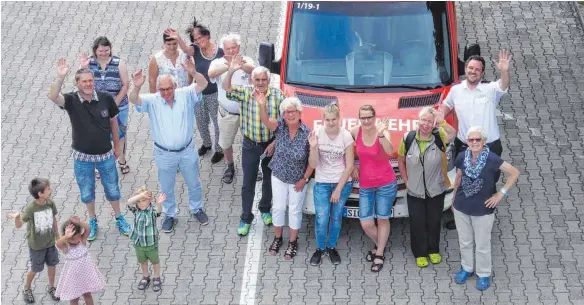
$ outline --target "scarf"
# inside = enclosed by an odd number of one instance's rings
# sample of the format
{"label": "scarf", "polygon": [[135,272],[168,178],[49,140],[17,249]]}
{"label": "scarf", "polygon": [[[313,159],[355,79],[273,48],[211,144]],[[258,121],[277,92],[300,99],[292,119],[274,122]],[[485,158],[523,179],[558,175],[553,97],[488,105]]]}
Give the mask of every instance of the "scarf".
{"label": "scarf", "polygon": [[478,177],[485,166],[490,150],[486,145],[477,158],[477,161],[473,166],[472,161],[472,153],[470,149],[467,149],[465,153],[464,163],[465,169],[465,175],[463,175],[461,183],[462,189],[464,193],[467,198],[472,196],[480,192],[483,187],[484,183],[483,179]]}
{"label": "scarf", "polygon": [[481,172],[485,166],[490,150],[486,144],[483,149],[480,153],[475,164],[472,164],[472,153],[470,148],[466,150],[465,155],[464,161],[465,171],[465,175],[474,180],[478,178]]}

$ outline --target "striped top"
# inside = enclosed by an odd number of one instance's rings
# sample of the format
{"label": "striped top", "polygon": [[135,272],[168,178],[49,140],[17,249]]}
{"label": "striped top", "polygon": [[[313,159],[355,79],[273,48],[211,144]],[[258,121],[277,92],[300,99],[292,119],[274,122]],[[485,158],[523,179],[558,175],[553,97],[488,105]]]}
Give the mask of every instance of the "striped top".
{"label": "striped top", "polygon": [[[231,92],[226,92],[226,97],[229,99],[239,103],[240,115],[240,121],[241,131],[243,135],[251,140],[260,143],[269,141],[274,137],[273,133],[261,123],[260,114],[260,107],[253,96],[254,88],[253,86],[242,86],[232,85],[232,89]],[[268,88],[266,95],[268,114],[270,118],[277,119],[280,117],[279,108],[281,103],[285,97],[283,93],[278,88]]]}
{"label": "striped top", "polygon": [[[119,71],[119,64],[120,60],[117,56],[112,56],[111,60],[106,66],[104,70],[102,70],[98,61],[93,57],[90,58],[90,63],[88,68],[93,72],[94,76],[94,80],[95,90],[107,92],[111,94],[114,99],[120,91],[122,87],[122,83]],[[127,107],[129,102],[127,94],[120,102],[118,106],[121,109]]]}

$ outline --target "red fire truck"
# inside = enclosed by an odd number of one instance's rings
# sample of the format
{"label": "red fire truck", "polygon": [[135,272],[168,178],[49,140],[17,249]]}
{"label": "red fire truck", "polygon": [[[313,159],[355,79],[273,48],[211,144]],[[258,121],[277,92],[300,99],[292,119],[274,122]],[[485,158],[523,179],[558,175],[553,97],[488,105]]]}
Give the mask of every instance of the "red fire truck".
{"label": "red fire truck", "polygon": [[[286,96],[295,96],[303,102],[302,120],[312,128],[323,125],[322,114],[324,105],[336,102],[340,107],[343,127],[348,129],[359,124],[358,108],[365,104],[373,104],[379,118],[388,118],[393,147],[397,149],[404,133],[416,128],[418,114],[422,107],[429,106],[438,107],[448,93],[450,88],[464,73],[464,62],[459,59],[455,7],[454,2],[339,2],[315,1],[309,2],[289,1],[286,8],[285,27],[280,59],[275,59],[275,46],[271,43],[261,43],[259,49],[259,63],[280,76],[280,87]],[[406,190],[397,165],[397,155],[389,159],[398,177],[398,191],[392,217],[408,217]],[[345,217],[358,218],[359,183],[353,182],[353,191],[345,207]],[[312,179],[308,186],[304,209],[305,213],[314,214]],[[480,52],[479,45],[473,44],[465,48],[463,59]],[[450,207],[452,199],[452,188],[445,198],[444,211]],[[452,126],[457,127],[456,115],[452,111],[447,120]],[[453,181],[455,172],[450,165],[449,176]]]}

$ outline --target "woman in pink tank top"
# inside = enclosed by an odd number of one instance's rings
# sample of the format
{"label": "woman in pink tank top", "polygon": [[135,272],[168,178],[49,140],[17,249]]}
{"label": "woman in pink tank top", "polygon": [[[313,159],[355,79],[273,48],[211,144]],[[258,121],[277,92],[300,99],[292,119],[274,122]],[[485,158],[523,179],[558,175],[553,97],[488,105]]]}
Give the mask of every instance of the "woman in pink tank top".
{"label": "woman in pink tank top", "polygon": [[[391,141],[387,118],[376,123],[375,109],[370,105],[365,105],[359,108],[359,116],[361,125],[353,128],[350,132],[355,139],[356,153],[360,164],[354,168],[353,178],[359,180],[359,215],[362,228],[375,244],[373,251],[369,251],[366,256],[367,261],[372,262],[371,271],[378,272],[383,268],[385,247],[387,243],[390,231],[389,219],[392,212],[392,208],[397,192],[396,176],[390,163],[389,156],[394,151]],[[377,217],[377,225],[373,219]]]}

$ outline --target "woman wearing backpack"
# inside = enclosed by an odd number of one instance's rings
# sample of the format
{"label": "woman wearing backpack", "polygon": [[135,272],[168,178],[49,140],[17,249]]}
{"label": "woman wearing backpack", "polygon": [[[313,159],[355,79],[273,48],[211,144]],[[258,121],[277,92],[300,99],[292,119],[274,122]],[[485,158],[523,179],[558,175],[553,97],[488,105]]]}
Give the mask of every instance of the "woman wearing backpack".
{"label": "woman wearing backpack", "polygon": [[418,267],[422,268],[428,266],[428,256],[433,264],[439,264],[442,259],[439,253],[439,247],[441,224],[441,218],[446,190],[451,186],[447,174],[447,161],[445,152],[446,146],[456,135],[454,128],[447,124],[442,113],[431,107],[425,107],[419,113],[418,129],[405,134],[398,151],[398,163],[399,169],[407,188],[407,199],[410,222],[411,248]]}

